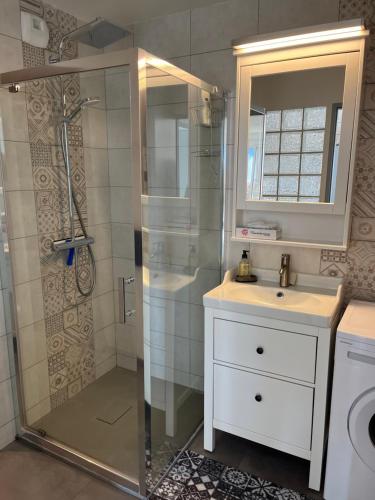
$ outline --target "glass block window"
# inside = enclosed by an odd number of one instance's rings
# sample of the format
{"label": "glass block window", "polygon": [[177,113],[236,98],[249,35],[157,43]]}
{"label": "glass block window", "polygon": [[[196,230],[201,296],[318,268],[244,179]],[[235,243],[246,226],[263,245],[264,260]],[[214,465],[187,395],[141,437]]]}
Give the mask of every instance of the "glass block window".
{"label": "glass block window", "polygon": [[319,106],[294,109],[276,110],[266,112],[265,139],[262,184],[262,199],[269,200],[319,202],[326,121],[326,107]]}

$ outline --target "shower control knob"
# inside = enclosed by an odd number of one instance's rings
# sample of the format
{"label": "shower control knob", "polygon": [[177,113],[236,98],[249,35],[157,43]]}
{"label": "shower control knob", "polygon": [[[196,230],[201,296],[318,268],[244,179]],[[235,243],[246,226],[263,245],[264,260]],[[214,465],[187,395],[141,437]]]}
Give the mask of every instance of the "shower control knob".
{"label": "shower control knob", "polygon": [[127,317],[131,317],[137,312],[134,309],[126,311],[125,316]]}
{"label": "shower control knob", "polygon": [[129,285],[135,282],[135,277],[133,276],[131,276],[125,279],[125,284],[128,285]]}

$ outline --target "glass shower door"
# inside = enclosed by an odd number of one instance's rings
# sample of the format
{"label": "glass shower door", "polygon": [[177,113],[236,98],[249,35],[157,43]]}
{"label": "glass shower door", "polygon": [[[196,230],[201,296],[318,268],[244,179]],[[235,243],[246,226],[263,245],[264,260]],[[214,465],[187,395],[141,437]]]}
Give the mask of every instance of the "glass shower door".
{"label": "glass shower door", "polygon": [[155,484],[168,463],[188,441],[203,420],[203,381],[204,327],[203,294],[220,283],[222,211],[221,195],[222,179],[221,150],[221,101],[210,94],[206,88],[175,77],[148,65],[146,82],[147,166],[143,174],[142,214],[143,222],[143,294],[145,391],[148,443],[150,458],[148,473],[149,488]]}
{"label": "glass shower door", "polygon": [[[134,276],[134,256],[129,65],[113,69],[92,71],[36,80],[23,84],[19,93],[11,94],[6,87],[1,89],[0,108],[2,121],[5,125],[1,151],[7,201],[10,255],[12,262],[18,327],[19,365],[22,380],[23,418],[25,426],[39,436],[59,443],[138,482],[138,403],[134,317],[134,286],[130,280],[126,287],[125,299],[127,313],[126,324],[120,318],[118,279]],[[86,245],[79,246],[84,237],[90,238],[94,259],[93,263]],[[69,163],[72,199],[69,193],[67,167]],[[12,113],[19,120],[13,128]],[[71,202],[73,206],[73,219],[69,218]],[[62,135],[66,126],[67,136]]]}
{"label": "glass shower door", "polygon": [[[203,293],[220,283],[222,227],[222,101],[210,93],[214,88],[137,48],[73,62],[72,66],[87,71],[68,74],[66,64],[42,68],[34,74],[64,74],[25,82],[32,69],[19,72],[20,88],[0,87],[1,162],[4,175],[7,232],[13,280],[9,280],[9,288],[14,297],[15,330],[22,437],[133,490],[145,493],[145,476],[149,487],[154,486],[164,469],[197,429],[203,418]],[[93,260],[86,244],[92,245]]]}

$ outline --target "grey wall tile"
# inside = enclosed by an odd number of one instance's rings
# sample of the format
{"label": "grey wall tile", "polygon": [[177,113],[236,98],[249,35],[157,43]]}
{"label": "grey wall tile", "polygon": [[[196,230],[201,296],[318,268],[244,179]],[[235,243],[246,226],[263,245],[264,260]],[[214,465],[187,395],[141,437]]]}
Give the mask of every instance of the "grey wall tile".
{"label": "grey wall tile", "polygon": [[168,58],[188,55],[190,52],[190,11],[185,11],[154,19],[147,22],[135,25],[134,32],[134,45],[144,49],[160,57]]}
{"label": "grey wall tile", "polygon": [[248,35],[256,34],[258,27],[258,0],[230,0],[191,10],[191,54],[213,51],[230,48],[233,39]]}
{"label": "grey wall tile", "polygon": [[32,190],[33,186],[32,169],[31,164],[30,147],[29,143],[25,142],[1,141],[0,145],[1,149],[1,155],[4,161],[4,181],[5,187],[8,191],[15,190]]}
{"label": "grey wall tile", "polygon": [[7,35],[16,38],[21,38],[20,11],[19,0],[0,0],[0,8],[1,12],[0,21],[0,34]]}
{"label": "grey wall tile", "polygon": [[259,32],[264,33],[311,25],[337,21],[339,9],[339,0],[260,0],[259,7]]}
{"label": "grey wall tile", "polygon": [[209,83],[220,86],[225,90],[229,91],[233,95],[235,94],[236,82],[236,62],[231,49],[221,50],[221,51],[192,55],[191,58],[191,71],[194,75],[199,77]]}
{"label": "grey wall tile", "polygon": [[[0,72],[5,72],[13,70],[20,69],[23,67],[22,50],[22,44],[20,40],[15,38],[12,38],[8,36],[0,35]],[[3,19],[3,10],[0,18]]]}

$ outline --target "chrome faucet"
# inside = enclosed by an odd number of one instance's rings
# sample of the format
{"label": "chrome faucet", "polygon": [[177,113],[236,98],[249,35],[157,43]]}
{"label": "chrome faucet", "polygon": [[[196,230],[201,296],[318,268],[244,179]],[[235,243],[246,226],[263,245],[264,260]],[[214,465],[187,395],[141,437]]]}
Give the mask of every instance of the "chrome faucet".
{"label": "chrome faucet", "polygon": [[281,261],[281,267],[279,272],[280,278],[279,283],[280,287],[285,288],[290,286],[290,255],[288,254],[282,254]]}

